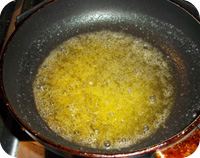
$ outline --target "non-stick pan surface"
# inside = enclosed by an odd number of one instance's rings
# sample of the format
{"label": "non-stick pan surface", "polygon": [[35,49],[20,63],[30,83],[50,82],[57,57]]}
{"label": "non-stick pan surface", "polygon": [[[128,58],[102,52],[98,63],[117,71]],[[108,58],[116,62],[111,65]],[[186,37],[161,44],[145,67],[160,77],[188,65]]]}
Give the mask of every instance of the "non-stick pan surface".
{"label": "non-stick pan surface", "polygon": [[[118,153],[131,152],[152,146],[160,143],[176,135],[187,127],[198,118],[200,110],[200,30],[199,22],[193,18],[187,13],[170,2],[166,1],[154,0],[149,1],[143,0],[108,0],[58,0],[51,3],[38,11],[26,20],[17,30],[7,46],[4,56],[3,63],[3,86],[5,93],[5,97],[9,107],[14,115],[33,137],[50,145],[64,151],[73,152],[77,154],[75,150],[78,150],[94,153]],[[125,148],[120,150],[98,150],[81,146],[67,141],[52,132],[39,115],[36,109],[33,94],[32,83],[40,65],[52,50],[59,44],[74,36],[88,32],[99,31],[101,30],[121,31],[136,36],[140,37],[149,42],[161,50],[165,55],[170,57],[171,61],[171,66],[174,70],[177,87],[177,95],[175,104],[170,116],[165,125],[158,129],[156,133],[148,138],[129,148]],[[69,148],[76,149],[70,151]]]}

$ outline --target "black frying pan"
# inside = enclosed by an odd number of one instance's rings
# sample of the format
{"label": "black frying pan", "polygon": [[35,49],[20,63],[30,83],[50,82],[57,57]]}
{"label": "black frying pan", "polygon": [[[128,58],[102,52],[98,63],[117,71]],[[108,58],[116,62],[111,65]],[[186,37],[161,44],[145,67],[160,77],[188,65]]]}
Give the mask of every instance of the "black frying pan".
{"label": "black frying pan", "polygon": [[[31,136],[49,148],[62,155],[75,154],[75,155],[100,157],[101,156],[131,156],[153,151],[159,147],[163,147],[172,143],[171,138],[185,131],[190,132],[199,121],[200,107],[200,26],[198,21],[189,14],[169,1],[165,0],[108,0],[57,0],[47,5],[30,16],[17,30],[11,39],[8,43],[3,55],[2,65],[2,76],[4,95],[8,106],[14,116]],[[175,72],[176,83],[178,88],[176,93],[178,93],[174,107],[168,119],[163,127],[159,128],[155,134],[133,146],[119,150],[99,150],[85,147],[65,140],[51,131],[39,115],[36,108],[33,95],[32,83],[40,65],[48,55],[50,51],[63,42],[72,37],[84,33],[101,30],[122,31],[129,34],[140,37],[154,45],[171,58],[173,68]]]}

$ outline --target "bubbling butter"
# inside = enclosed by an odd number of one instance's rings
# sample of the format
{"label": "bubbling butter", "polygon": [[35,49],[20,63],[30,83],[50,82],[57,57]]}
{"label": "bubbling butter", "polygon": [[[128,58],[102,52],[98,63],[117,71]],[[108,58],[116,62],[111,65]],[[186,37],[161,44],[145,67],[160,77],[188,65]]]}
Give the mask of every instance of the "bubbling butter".
{"label": "bubbling butter", "polygon": [[170,113],[174,101],[175,95],[174,76],[169,64],[162,53],[156,48],[142,39],[123,33],[107,31],[96,32],[79,35],[68,40],[60,45],[54,50],[50,54],[45,60],[40,67],[33,83],[33,88],[35,100],[39,114],[53,131],[69,141],[74,142],[87,147],[102,149],[119,149],[133,145],[154,133],[166,120]]}

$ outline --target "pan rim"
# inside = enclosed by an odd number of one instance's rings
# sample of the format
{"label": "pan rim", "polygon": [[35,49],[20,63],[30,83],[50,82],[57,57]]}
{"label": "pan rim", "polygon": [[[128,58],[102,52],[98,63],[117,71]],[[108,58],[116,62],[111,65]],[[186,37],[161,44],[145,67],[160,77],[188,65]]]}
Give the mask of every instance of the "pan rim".
{"label": "pan rim", "polygon": [[[23,127],[28,134],[31,135],[37,139],[44,142],[51,146],[56,148],[57,149],[77,155],[81,156],[104,157],[116,157],[133,156],[140,155],[142,154],[156,151],[158,149],[166,147],[172,144],[178,140],[179,140],[195,129],[200,122],[200,115],[187,127],[182,131],[173,137],[169,139],[168,140],[153,146],[145,148],[140,150],[132,151],[128,153],[106,154],[95,153],[87,152],[82,151],[73,149],[54,143],[54,142],[47,139],[39,134],[35,131],[30,128],[17,114],[12,107],[12,106],[9,101],[6,94],[5,89],[3,82],[2,76],[3,72],[3,65],[4,59],[2,59],[1,64],[1,88],[3,92],[3,98],[5,99],[6,105],[12,114],[15,118]],[[10,38],[6,45],[6,47],[3,52],[3,55],[1,56],[5,56],[7,47],[12,39],[13,38]],[[18,29],[17,28],[15,32],[17,32]],[[189,13],[190,12],[187,12],[191,15],[193,15]],[[55,0],[52,2],[57,1]]]}
{"label": "pan rim", "polygon": [[51,147],[53,147],[64,152],[68,152],[68,153],[80,156],[95,157],[128,157],[141,155],[146,154],[152,152],[156,152],[156,150],[168,147],[182,139],[182,138],[187,137],[187,135],[191,133],[194,129],[198,128],[198,126],[200,123],[200,115],[187,127],[183,130],[178,133],[174,136],[168,139],[167,140],[152,146],[148,147],[138,150],[132,151],[125,153],[97,153],[99,152],[96,153],[84,151],[79,150],[66,147],[56,143],[42,136],[28,126],[16,113],[9,102],[5,92],[4,86],[1,86],[1,88],[3,92],[3,97],[9,110],[12,115],[22,127],[23,130],[31,137],[35,140],[40,142],[42,144],[46,144]]}

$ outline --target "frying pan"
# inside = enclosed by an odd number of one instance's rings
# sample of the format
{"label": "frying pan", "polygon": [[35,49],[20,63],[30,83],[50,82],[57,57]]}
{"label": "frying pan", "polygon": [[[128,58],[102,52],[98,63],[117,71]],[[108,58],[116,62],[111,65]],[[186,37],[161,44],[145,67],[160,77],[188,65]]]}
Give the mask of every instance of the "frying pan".
{"label": "frying pan", "polygon": [[[149,1],[145,0],[85,0],[84,2],[80,0],[57,0],[46,5],[33,14],[19,26],[5,48],[1,61],[2,79],[2,87],[6,104],[14,116],[30,136],[58,154],[67,156],[72,155],[95,157],[120,157],[140,155],[150,152],[154,152],[157,149],[173,143],[181,136],[191,131],[199,123],[200,105],[200,30],[199,21],[186,12],[169,1],[165,0],[153,0]],[[110,150],[103,150],[90,148],[67,141],[52,131],[42,119],[38,113],[36,108],[33,94],[32,83],[37,73],[39,67],[44,60],[54,48],[58,45],[74,36],[85,33],[97,31],[108,30],[118,32],[122,32],[142,38],[164,52],[164,55],[169,56],[171,61],[171,66],[174,70],[177,89],[177,96],[172,110],[164,126],[160,127],[153,135],[133,146],[126,148]]]}

